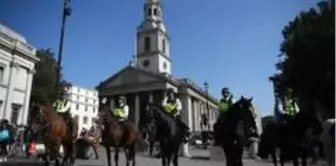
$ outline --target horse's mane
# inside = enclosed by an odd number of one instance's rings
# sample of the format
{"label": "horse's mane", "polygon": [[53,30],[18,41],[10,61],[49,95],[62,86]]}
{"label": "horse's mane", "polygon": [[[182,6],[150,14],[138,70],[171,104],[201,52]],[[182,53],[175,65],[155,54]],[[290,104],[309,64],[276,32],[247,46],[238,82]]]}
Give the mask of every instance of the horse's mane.
{"label": "horse's mane", "polygon": [[105,118],[108,123],[112,123],[112,122],[116,121],[116,118],[112,116],[111,109],[107,107],[104,107],[99,111],[98,116],[101,117],[105,117]]}
{"label": "horse's mane", "polygon": [[166,111],[165,113],[163,106],[159,104],[153,103],[148,103],[148,106],[153,107],[155,108],[153,112],[155,112],[154,117],[159,118],[155,120],[159,121],[163,121],[162,120],[167,122],[168,124],[166,125],[170,125],[172,123],[176,123],[176,121],[175,121],[173,116],[169,115]]}
{"label": "horse's mane", "polygon": [[57,112],[56,112],[51,104],[46,104],[48,105],[41,105],[40,108],[41,109],[43,110],[43,116],[47,118],[51,118],[49,117],[53,116],[57,117]]}
{"label": "horse's mane", "polygon": [[163,106],[159,104],[153,103],[149,103],[148,106],[155,107],[156,109],[154,110],[158,111],[156,112],[168,118],[173,119],[173,117],[166,112],[164,110]]}

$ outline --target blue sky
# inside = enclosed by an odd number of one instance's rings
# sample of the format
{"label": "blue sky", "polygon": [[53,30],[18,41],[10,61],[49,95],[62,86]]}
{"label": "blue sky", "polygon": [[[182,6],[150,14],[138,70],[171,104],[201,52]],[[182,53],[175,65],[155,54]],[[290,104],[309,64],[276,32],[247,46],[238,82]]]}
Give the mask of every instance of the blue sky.
{"label": "blue sky", "polygon": [[[282,39],[281,30],[299,12],[315,5],[318,0],[247,0],[243,1],[231,0],[162,0],[164,21],[171,37],[171,47],[172,67],[173,74],[178,77],[188,77],[202,86],[206,79],[209,84],[209,91],[216,97],[220,97],[220,89],[224,86],[228,86],[236,97],[244,96],[253,96],[256,104],[264,115],[272,113],[273,101],[272,86],[268,78],[275,70],[273,65],[277,60],[276,56],[279,52],[279,46]],[[106,78],[115,73],[126,65],[133,55],[134,49],[134,37],[136,28],[142,20],[143,6],[144,0],[121,1],[111,0],[72,0],[73,14],[68,18],[65,37],[63,62],[65,78],[75,84],[86,87],[93,87]],[[0,0],[0,21],[26,37],[30,44],[38,48],[50,48],[57,53],[60,30],[62,0]]]}

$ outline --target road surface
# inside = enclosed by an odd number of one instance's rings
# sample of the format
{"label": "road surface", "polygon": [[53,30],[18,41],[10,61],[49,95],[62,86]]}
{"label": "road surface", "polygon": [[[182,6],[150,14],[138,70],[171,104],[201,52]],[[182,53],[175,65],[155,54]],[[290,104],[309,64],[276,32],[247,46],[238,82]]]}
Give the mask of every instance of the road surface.
{"label": "road surface", "polygon": [[[225,166],[225,163],[222,161],[212,161],[204,159],[206,157],[202,156],[204,157],[197,157],[201,159],[195,159],[185,158],[181,157],[179,160],[179,165],[188,166]],[[9,159],[9,161],[5,163],[0,163],[1,166],[42,166],[43,164],[44,163],[37,161],[39,160],[33,159],[28,160],[21,158],[18,158],[14,159]],[[100,159],[98,160],[90,159],[92,160],[76,160],[76,166],[106,166],[107,164],[106,157],[104,149],[99,149]],[[142,154],[138,154],[136,158],[137,162],[136,161],[136,166],[161,166],[161,161],[158,159],[151,158],[146,156]],[[244,159],[244,165],[249,166],[271,166],[274,165],[270,162],[261,161],[246,159]],[[125,158],[123,153],[120,153],[119,161],[119,165],[124,166],[125,164]],[[193,155],[197,155],[201,156],[205,154],[204,152],[196,151],[197,152],[192,152]],[[319,163],[319,164],[315,166],[325,166],[325,164]],[[113,157],[112,155],[112,161],[114,166],[114,164]],[[292,164],[288,164],[286,165],[290,165]]]}

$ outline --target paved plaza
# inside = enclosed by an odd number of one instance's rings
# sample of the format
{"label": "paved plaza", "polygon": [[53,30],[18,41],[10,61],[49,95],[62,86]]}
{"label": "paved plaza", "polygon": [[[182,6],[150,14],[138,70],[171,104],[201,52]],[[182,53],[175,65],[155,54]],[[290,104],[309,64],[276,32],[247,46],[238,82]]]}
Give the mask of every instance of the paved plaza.
{"label": "paved plaza", "polygon": [[[186,166],[225,166],[225,163],[222,161],[212,161],[205,159],[208,156],[203,156],[207,154],[207,152],[198,150],[195,150],[191,153],[196,156],[196,157],[192,159],[186,158],[181,157],[179,160],[179,165]],[[103,148],[99,149],[100,159],[98,160],[90,159],[92,160],[79,160],[81,159],[76,160],[76,166],[105,166],[107,165],[105,152]],[[6,164],[4,163],[0,163],[1,166],[41,166],[44,164],[36,159],[25,160],[27,159],[17,158],[19,159],[10,159]],[[136,165],[137,166],[161,166],[161,160],[149,157],[143,154],[138,154],[136,160],[137,160]],[[258,160],[244,159],[244,165],[247,166],[272,166],[273,164],[269,161],[262,161]],[[119,160],[120,158],[119,165],[122,165],[121,166],[125,165],[125,160],[124,153],[120,153],[120,155]],[[326,164],[322,162],[321,162],[314,166],[326,166]],[[290,163],[286,164],[289,165],[293,165]],[[199,158],[200,159],[195,159],[195,158]],[[113,157],[112,155],[112,159],[113,161]]]}

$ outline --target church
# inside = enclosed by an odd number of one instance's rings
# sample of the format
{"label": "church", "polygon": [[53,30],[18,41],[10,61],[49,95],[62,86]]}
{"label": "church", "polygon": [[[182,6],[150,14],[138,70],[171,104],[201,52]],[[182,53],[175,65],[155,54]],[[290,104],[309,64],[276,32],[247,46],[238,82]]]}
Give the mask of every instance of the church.
{"label": "church", "polygon": [[[208,94],[206,90],[197,85],[187,78],[175,78],[172,73],[172,68],[171,59],[173,58],[170,54],[170,39],[162,17],[162,8],[160,0],[146,0],[143,9],[143,20],[137,28],[136,39],[136,51],[134,61],[110,77],[100,83],[97,87],[100,99],[107,98],[111,108],[113,108],[117,97],[121,95],[127,97],[127,103],[130,108],[130,120],[137,124],[139,123],[141,115],[141,110],[145,110],[146,104],[150,102],[160,104],[164,98],[165,92],[168,88],[173,88],[180,98],[183,107],[181,115],[182,119],[189,127],[193,133],[197,133],[203,130],[212,130],[212,125],[215,123],[217,114],[217,99]],[[209,120],[209,125],[204,128],[201,124],[201,115],[206,114]]]}

